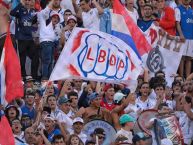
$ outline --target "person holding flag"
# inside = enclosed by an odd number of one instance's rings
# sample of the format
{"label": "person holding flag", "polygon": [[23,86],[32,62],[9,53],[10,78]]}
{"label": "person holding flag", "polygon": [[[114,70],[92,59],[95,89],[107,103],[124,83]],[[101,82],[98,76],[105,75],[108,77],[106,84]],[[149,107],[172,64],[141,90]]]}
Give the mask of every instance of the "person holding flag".
{"label": "person holding flag", "polygon": [[2,134],[2,131],[1,131],[0,136],[0,144],[3,145],[13,145],[15,144],[13,134],[7,119],[4,114],[3,109],[8,103],[12,102],[15,98],[22,97],[23,95],[23,87],[21,77],[21,73],[19,60],[16,53],[14,46],[13,47],[14,42],[14,38],[10,36],[9,25],[9,8],[11,1],[5,0],[0,0],[0,54],[1,58],[0,63],[0,96],[1,94],[0,101],[0,130],[2,130],[4,130]]}

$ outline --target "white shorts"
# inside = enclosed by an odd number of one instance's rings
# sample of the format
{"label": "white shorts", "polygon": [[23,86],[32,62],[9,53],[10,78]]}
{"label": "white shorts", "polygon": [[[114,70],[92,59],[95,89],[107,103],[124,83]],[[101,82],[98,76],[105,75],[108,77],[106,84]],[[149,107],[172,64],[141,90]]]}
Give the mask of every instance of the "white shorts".
{"label": "white shorts", "polygon": [[186,42],[182,45],[185,45],[183,53],[183,56],[186,56],[193,57],[193,40],[186,40]]}

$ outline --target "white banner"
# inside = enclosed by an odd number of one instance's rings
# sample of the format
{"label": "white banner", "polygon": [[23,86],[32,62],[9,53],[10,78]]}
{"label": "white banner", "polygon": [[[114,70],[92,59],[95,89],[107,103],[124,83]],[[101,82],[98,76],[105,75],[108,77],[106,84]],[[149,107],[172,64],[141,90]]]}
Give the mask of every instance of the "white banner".
{"label": "white banner", "polygon": [[75,28],[73,31],[62,52],[51,75],[50,80],[58,80],[70,78],[79,78],[91,80],[104,81],[114,83],[119,83],[121,82],[127,84],[132,80],[136,80],[142,69],[141,66],[141,61],[131,47],[129,46],[123,41],[113,36],[106,33],[79,28]]}
{"label": "white banner", "polygon": [[179,40],[179,37],[175,37],[167,34],[168,33],[159,33],[159,27],[156,27],[153,23],[152,25],[145,33],[146,37],[151,45],[152,45],[154,49],[153,49],[146,55],[142,58],[143,60],[146,64],[145,64],[149,70],[151,76],[154,76],[155,73],[160,70],[164,71],[166,76],[166,79],[168,83],[167,85],[171,86],[172,83],[174,78],[172,76],[177,73],[177,70],[179,66],[182,55],[184,50],[187,46],[187,44]]}

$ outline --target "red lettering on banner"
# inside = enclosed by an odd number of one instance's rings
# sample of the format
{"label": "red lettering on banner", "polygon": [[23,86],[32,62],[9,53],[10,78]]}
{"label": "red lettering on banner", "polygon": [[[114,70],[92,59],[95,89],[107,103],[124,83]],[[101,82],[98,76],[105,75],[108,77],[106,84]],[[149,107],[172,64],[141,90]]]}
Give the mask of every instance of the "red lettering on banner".
{"label": "red lettering on banner", "polygon": [[98,62],[104,62],[105,60],[106,55],[106,51],[104,50],[100,50],[99,57],[98,58]]}
{"label": "red lettering on banner", "polygon": [[120,68],[124,68],[124,63],[121,59],[118,66],[118,71]]}
{"label": "red lettering on banner", "polygon": [[116,64],[116,59],[115,55],[112,54],[110,58],[110,64],[111,66]]}
{"label": "red lettering on banner", "polygon": [[131,59],[130,53],[126,50],[126,52],[131,63],[131,72],[134,68],[135,70],[135,65],[133,63]]}
{"label": "red lettering on banner", "polygon": [[150,31],[149,35],[151,39],[151,44],[153,44],[157,37],[157,31],[151,28],[150,27]]}
{"label": "red lettering on banner", "polygon": [[89,48],[88,53],[86,58],[89,60],[92,60],[93,62],[94,59],[90,57],[90,55],[92,48]]}

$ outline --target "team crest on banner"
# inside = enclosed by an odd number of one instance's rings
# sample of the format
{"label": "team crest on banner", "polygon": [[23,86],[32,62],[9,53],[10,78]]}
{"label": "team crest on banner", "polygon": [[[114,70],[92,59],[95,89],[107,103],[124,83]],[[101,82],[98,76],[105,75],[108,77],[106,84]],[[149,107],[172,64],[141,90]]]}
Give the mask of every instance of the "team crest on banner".
{"label": "team crest on banner", "polygon": [[[143,62],[145,66],[149,69],[151,77],[155,75],[153,74],[160,70],[164,71],[166,75],[166,79],[168,83],[169,87],[172,84],[173,80],[173,74],[176,74],[177,70],[179,66],[182,55],[187,43],[180,41],[179,37],[172,36],[168,34],[162,30],[158,27],[153,24],[152,24],[149,29],[144,32],[144,34],[146,37],[149,43],[152,45],[153,49],[148,52],[150,53],[148,53],[142,57]],[[174,58],[175,56],[175,60]]]}
{"label": "team crest on banner", "polygon": [[80,28],[75,28],[72,33],[70,38],[66,44],[53,71],[50,78],[51,80],[55,80],[71,78],[75,78],[75,77],[92,80],[98,80],[114,82],[120,82],[126,83],[130,80],[136,80],[141,71],[141,61],[131,47],[121,40],[111,35],[102,32],[94,31],[89,30]]}

